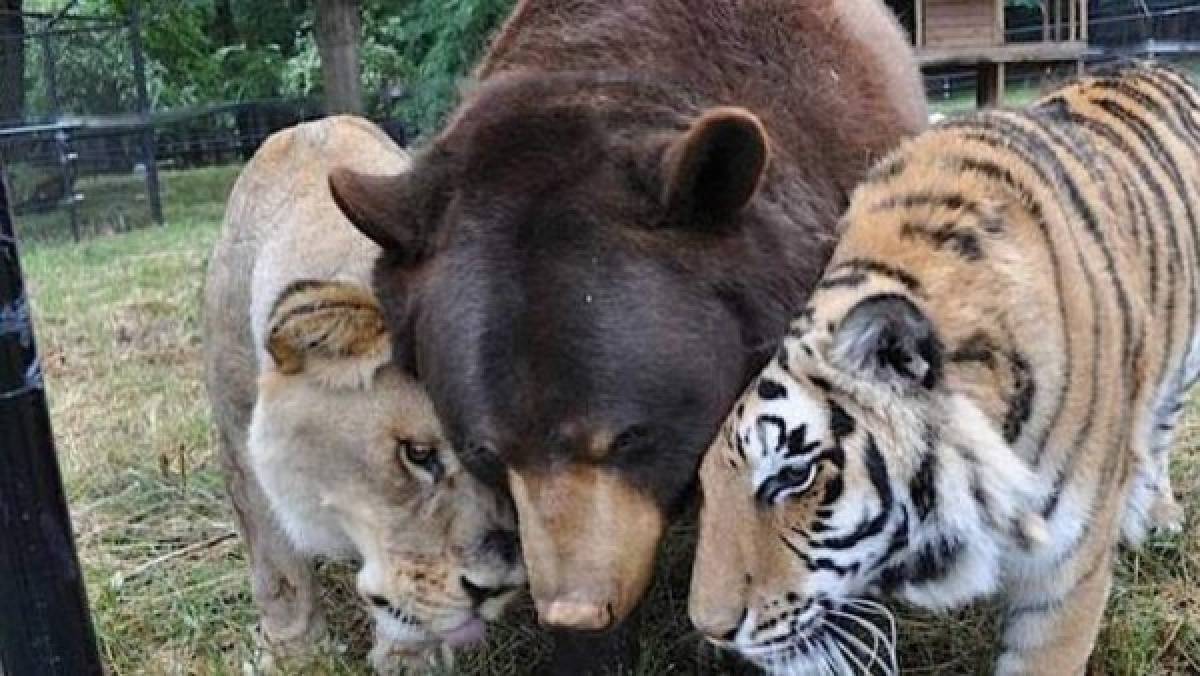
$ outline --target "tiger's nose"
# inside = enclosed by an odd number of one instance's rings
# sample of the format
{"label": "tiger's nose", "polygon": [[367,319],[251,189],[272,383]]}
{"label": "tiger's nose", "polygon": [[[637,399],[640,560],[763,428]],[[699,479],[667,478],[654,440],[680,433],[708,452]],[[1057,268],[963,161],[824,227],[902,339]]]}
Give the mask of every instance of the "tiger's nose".
{"label": "tiger's nose", "polygon": [[736,638],[740,628],[744,622],[748,613],[743,607],[740,611],[718,612],[698,612],[694,610],[690,613],[693,624],[708,640],[728,643],[733,642]]}

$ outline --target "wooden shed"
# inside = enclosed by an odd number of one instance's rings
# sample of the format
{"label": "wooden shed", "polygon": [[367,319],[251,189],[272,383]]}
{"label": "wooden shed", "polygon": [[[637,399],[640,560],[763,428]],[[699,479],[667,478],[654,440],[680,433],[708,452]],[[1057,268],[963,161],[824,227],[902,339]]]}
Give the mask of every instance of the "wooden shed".
{"label": "wooden shed", "polygon": [[1011,42],[1006,39],[1005,20],[1005,0],[913,0],[914,22],[913,36],[919,60],[923,68],[950,66],[974,66],[978,69],[977,98],[981,105],[999,101],[1003,98],[1006,65],[1016,63],[1074,63],[1080,70],[1087,43],[1087,0],[1040,0],[1043,21],[1040,39]]}

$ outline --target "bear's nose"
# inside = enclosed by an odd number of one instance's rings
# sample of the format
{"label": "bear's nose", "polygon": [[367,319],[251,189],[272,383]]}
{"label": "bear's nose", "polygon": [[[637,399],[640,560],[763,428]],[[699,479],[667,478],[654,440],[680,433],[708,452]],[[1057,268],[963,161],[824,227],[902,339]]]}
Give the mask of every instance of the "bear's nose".
{"label": "bear's nose", "polygon": [[730,643],[736,639],[738,632],[748,613],[746,609],[742,609],[738,614],[712,613],[698,613],[693,611],[691,619],[695,627],[708,639],[715,641]]}

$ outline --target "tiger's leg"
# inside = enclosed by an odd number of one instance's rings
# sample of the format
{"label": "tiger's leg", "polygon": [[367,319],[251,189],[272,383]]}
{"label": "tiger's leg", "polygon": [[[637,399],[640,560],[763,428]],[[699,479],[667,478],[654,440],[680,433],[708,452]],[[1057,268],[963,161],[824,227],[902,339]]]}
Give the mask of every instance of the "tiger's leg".
{"label": "tiger's leg", "polygon": [[1099,628],[1111,584],[1114,547],[1107,543],[1107,538],[1097,538],[1105,541],[1092,546],[1090,542],[1068,562],[1039,580],[1031,579],[1023,586],[1010,590],[1004,626],[1003,644],[1005,649],[997,664],[997,676],[1071,676],[1084,674]]}
{"label": "tiger's leg", "polygon": [[1184,511],[1177,501],[1173,493],[1169,471],[1169,452],[1165,450],[1160,453],[1160,474],[1155,497],[1150,512],[1150,526],[1160,532],[1170,534],[1179,534],[1183,528]]}
{"label": "tiger's leg", "polygon": [[1150,462],[1153,466],[1154,477],[1153,486],[1154,492],[1149,512],[1149,525],[1160,532],[1177,533],[1181,531],[1184,513],[1174,496],[1171,484],[1169,461],[1175,438],[1175,429],[1182,415],[1184,404],[1182,397],[1175,395],[1160,413],[1155,428]]}

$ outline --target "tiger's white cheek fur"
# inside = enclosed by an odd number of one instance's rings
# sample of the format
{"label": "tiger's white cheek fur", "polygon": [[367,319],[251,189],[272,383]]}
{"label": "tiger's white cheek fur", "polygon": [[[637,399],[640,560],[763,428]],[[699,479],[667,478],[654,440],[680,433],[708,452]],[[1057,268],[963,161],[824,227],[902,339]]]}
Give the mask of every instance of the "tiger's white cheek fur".
{"label": "tiger's white cheek fur", "polygon": [[[974,404],[957,395],[945,401],[945,416],[939,428],[941,436],[933,451],[937,458],[937,507],[917,530],[910,546],[910,571],[935,568],[938,574],[904,581],[897,594],[912,604],[933,609],[945,609],[960,606],[995,592],[1022,563],[1022,558],[1031,561],[1052,555],[1058,533],[1047,528],[1039,513],[1039,482],[1029,467],[1017,456]],[[1020,540],[1029,543],[1026,556],[1012,556]]]}

